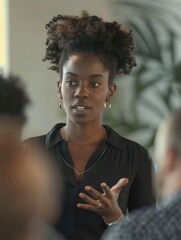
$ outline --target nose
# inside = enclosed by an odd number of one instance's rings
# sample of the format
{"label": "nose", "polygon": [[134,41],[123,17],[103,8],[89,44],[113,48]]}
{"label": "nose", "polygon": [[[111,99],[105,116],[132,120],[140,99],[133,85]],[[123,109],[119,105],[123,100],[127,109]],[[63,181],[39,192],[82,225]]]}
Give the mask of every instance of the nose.
{"label": "nose", "polygon": [[75,98],[88,98],[89,96],[89,92],[88,87],[84,84],[79,84],[79,86],[77,87],[75,92],[74,95]]}

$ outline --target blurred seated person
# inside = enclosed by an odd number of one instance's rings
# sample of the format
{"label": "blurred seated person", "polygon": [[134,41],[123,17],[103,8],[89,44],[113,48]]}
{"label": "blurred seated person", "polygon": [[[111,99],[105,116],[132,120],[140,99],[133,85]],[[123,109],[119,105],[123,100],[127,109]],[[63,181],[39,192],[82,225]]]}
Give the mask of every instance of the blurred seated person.
{"label": "blurred seated person", "polygon": [[48,155],[41,153],[40,148],[33,152],[28,151],[25,145],[22,145],[21,138],[22,128],[26,120],[25,113],[25,109],[29,102],[30,102],[20,80],[16,77],[10,76],[6,78],[0,75],[0,167],[0,239],[7,240],[38,240],[63,239],[51,229],[50,225],[56,218],[56,212],[59,211],[61,190],[60,177],[57,177],[56,171],[50,160]]}
{"label": "blurred seated person", "polygon": [[62,239],[51,229],[50,225],[56,217],[56,213],[59,206],[58,199],[59,201],[58,179],[53,167],[50,163],[48,158],[44,155],[36,154],[31,155],[22,149],[19,153],[15,154],[10,158],[0,157],[0,166],[1,164],[0,173],[0,239],[11,240],[50,240],[48,239],[57,240]]}
{"label": "blurred seated person", "polygon": [[158,166],[157,183],[157,189],[159,202],[157,211],[155,208],[144,208],[132,214],[129,220],[125,220],[112,226],[104,235],[101,239],[106,240],[167,240],[165,239],[174,240],[181,240],[181,229],[180,225],[181,211],[181,109],[172,115],[160,128],[157,134],[156,141],[156,162]]}
{"label": "blurred seated person", "polygon": [[0,75],[0,157],[10,157],[17,152],[21,145],[21,139],[22,129],[24,124],[26,120],[25,114],[25,110],[26,106],[30,103],[30,101],[26,93],[23,88],[21,81],[18,77],[10,76],[6,78]]}

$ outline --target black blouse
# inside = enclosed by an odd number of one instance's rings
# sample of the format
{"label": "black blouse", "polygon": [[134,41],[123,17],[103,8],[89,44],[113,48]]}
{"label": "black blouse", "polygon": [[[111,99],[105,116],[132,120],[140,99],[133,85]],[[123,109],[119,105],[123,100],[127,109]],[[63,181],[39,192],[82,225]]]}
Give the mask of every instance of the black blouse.
{"label": "black blouse", "polygon": [[[66,124],[60,123],[54,126],[50,132],[42,136],[32,138],[33,140],[37,140],[49,151],[56,163],[63,177],[64,186],[65,190],[61,216],[55,227],[60,233],[64,235],[67,240],[99,240],[107,226],[104,222],[101,216],[89,211],[77,208],[76,204],[84,201],[79,196],[79,192],[85,192],[85,186],[89,185],[101,192],[102,192],[100,185],[102,182],[106,182],[109,187],[115,185],[120,178],[127,177],[129,181],[128,185],[123,188],[118,199],[118,203],[124,214],[135,209],[155,203],[155,198],[152,189],[152,171],[153,165],[148,153],[148,151],[138,144],[121,136],[108,126],[104,126],[107,133],[107,138],[105,142],[93,155],[84,170],[89,170],[83,174],[82,180],[78,183],[75,177],[74,170],[65,163],[73,166],[72,160],[67,148],[67,142],[60,137],[59,130]],[[104,153],[100,159],[100,157],[103,152]],[[64,161],[62,158],[63,155]]]}

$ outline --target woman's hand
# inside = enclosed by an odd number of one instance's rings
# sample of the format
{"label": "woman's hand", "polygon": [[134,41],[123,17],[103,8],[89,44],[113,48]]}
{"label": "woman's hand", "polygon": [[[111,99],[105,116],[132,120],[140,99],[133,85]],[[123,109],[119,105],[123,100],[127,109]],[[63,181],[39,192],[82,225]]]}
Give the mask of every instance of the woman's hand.
{"label": "woman's hand", "polygon": [[85,189],[92,197],[89,196],[83,193],[78,194],[86,203],[86,204],[79,203],[77,206],[78,207],[86,210],[93,211],[102,216],[105,222],[108,223],[116,221],[118,218],[121,219],[121,217],[124,217],[123,213],[119,206],[117,201],[120,193],[123,187],[128,183],[128,179],[126,178],[122,178],[111,188],[108,187],[106,183],[101,183],[101,187],[103,191],[103,193],[101,193],[96,190],[90,186],[86,186]]}

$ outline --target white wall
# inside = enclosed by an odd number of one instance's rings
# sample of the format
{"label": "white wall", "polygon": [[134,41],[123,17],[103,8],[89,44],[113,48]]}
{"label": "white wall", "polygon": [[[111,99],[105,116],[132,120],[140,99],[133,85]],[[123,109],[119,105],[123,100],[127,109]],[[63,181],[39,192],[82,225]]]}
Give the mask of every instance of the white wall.
{"label": "white wall", "polygon": [[79,15],[80,10],[87,10],[92,14],[98,15],[108,20],[112,20],[109,0],[53,0],[49,1],[41,0],[9,0],[10,12],[10,70],[12,73],[20,75],[25,82],[26,88],[33,103],[28,110],[28,122],[25,127],[23,136],[24,138],[45,133],[56,123],[65,120],[59,109],[57,95],[56,84],[57,74],[47,69],[48,63],[45,63],[41,60],[44,55],[45,49],[45,36],[46,38],[45,24],[54,16],[58,14],[74,14]]}
{"label": "white wall", "polygon": [[0,74],[8,75],[9,71],[9,15],[8,0],[0,0]]}

